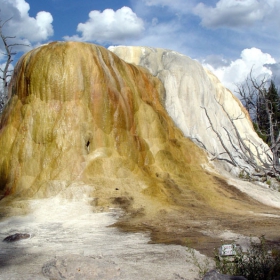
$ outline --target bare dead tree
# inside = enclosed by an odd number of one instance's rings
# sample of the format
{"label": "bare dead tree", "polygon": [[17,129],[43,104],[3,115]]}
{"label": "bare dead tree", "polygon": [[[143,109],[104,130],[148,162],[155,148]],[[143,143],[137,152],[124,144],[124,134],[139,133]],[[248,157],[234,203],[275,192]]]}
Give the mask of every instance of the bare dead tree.
{"label": "bare dead tree", "polygon": [[[224,137],[221,132],[216,129],[207,110],[208,109],[204,107],[200,107],[203,109],[208,120],[209,126],[216,135],[218,139],[224,150],[224,153],[222,150],[219,154],[213,155],[212,153],[213,158],[211,160],[225,161],[229,163],[233,166],[238,168],[243,173],[244,177],[253,178],[265,177],[270,176],[279,177],[279,172],[274,168],[273,159],[267,155],[266,145],[258,145],[258,146],[249,139],[248,139],[246,135],[241,135],[236,125],[236,121],[238,121],[246,117],[242,113],[235,117],[229,115],[223,104],[215,98],[215,100],[219,105],[224,112],[231,124],[231,126],[227,127],[223,127],[227,138]],[[266,157],[266,161],[262,160]]]}
{"label": "bare dead tree", "polygon": [[10,40],[12,40],[16,38],[15,36],[8,36],[4,35],[3,28],[7,22],[11,20],[13,18],[8,19],[3,22],[0,18],[0,36],[4,46],[4,51],[3,55],[7,58],[4,64],[4,68],[0,67],[0,78],[2,81],[2,87],[0,90],[0,114],[1,114],[8,100],[8,86],[10,78],[12,75],[12,70],[10,70],[10,67],[13,61],[13,57],[18,53],[12,50],[16,46],[27,46],[29,45],[18,43],[11,43]]}
{"label": "bare dead tree", "polygon": [[[280,145],[280,136],[279,129],[275,129],[279,126],[278,119],[279,118],[275,118],[276,111],[272,109],[276,106],[279,107],[280,105],[280,98],[275,101],[272,100],[268,90],[268,83],[271,82],[267,77],[265,77],[259,81],[253,77],[251,68],[250,73],[243,84],[237,86],[237,93],[241,96],[241,100],[245,107],[248,111],[254,123],[256,131],[260,136],[269,139],[268,144],[272,153],[273,157],[272,161],[273,165],[274,173],[279,175],[280,171],[279,155]],[[260,129],[258,118],[259,119],[263,113],[265,117],[267,130],[265,131]]]}
{"label": "bare dead tree", "polygon": [[211,159],[213,160],[217,158],[217,159],[226,161],[233,165],[233,166],[237,166],[237,163],[232,155],[232,154],[227,147],[224,142],[221,135],[220,136],[219,132],[215,129],[210,117],[206,108],[205,107],[201,107],[204,111],[209,122],[211,128],[218,138],[226,153],[229,156],[230,160],[226,158],[221,158],[220,155],[217,155],[213,158]]}

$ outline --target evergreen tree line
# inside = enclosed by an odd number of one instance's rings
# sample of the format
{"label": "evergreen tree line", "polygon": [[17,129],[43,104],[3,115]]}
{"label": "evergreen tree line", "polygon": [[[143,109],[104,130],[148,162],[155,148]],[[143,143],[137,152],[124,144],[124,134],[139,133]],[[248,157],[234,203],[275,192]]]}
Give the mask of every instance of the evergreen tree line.
{"label": "evergreen tree line", "polygon": [[237,93],[241,96],[241,100],[243,104],[249,113],[253,122],[254,128],[259,136],[263,141],[267,143],[273,155],[273,167],[278,174],[280,170],[279,158],[280,154],[280,93],[275,84],[273,80],[268,80],[265,78],[259,82],[256,78],[252,77],[252,70],[250,74],[247,78],[243,84],[239,85]]}
{"label": "evergreen tree line", "polygon": [[[273,127],[275,136],[278,136],[280,131],[280,101],[279,92],[274,83],[271,79],[269,88],[264,92],[264,96],[260,95],[257,100],[257,112],[255,117],[253,121],[255,125],[255,129],[259,136],[270,146],[272,142],[270,130],[270,117],[271,115],[271,120]],[[268,107],[268,112],[267,110]]]}

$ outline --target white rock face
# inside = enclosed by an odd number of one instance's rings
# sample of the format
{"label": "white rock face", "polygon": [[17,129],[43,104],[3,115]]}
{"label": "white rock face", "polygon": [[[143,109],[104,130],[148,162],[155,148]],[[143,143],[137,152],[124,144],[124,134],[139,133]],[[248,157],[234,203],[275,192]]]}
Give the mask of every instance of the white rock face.
{"label": "white rock face", "polygon": [[[252,164],[248,163],[250,157],[249,150],[250,148],[254,161],[261,165],[271,162],[269,148],[257,135],[254,130],[250,119],[247,112],[244,108],[239,100],[227,89],[222,85],[215,75],[208,70],[203,68],[198,62],[188,57],[173,51],[155,48],[118,46],[108,48],[114,53],[127,62],[142,66],[148,69],[153,75],[158,77],[162,82],[166,90],[165,107],[177,126],[181,129],[185,136],[191,138],[199,145],[207,150],[211,159],[215,159],[214,162],[236,175],[240,173],[242,169],[250,173],[254,172]],[[240,144],[239,137],[243,140],[245,145]],[[239,133],[241,137],[236,134]]]}

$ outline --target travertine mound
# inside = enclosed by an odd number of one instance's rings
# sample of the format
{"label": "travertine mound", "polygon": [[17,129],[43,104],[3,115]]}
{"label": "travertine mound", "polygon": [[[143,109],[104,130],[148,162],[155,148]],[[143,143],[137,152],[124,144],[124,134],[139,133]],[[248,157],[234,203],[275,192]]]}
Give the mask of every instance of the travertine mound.
{"label": "travertine mound", "polygon": [[[11,100],[1,119],[0,144],[1,153],[0,166],[1,190],[4,195],[13,194],[30,197],[45,197],[58,194],[62,189],[66,196],[75,196],[77,191],[91,197],[99,198],[97,204],[102,204],[103,198],[118,204],[130,204],[132,200],[141,201],[143,195],[171,202],[173,196],[178,195],[181,191],[173,180],[180,178],[188,185],[200,188],[209,183],[209,177],[200,166],[207,161],[204,153],[178,130],[162,105],[165,90],[160,80],[142,68],[126,63],[111,52],[96,45],[74,42],[55,42],[33,50],[23,56],[17,65],[10,86]],[[119,197],[125,197],[124,201]]]}
{"label": "travertine mound", "polygon": [[[131,212],[136,211],[137,215],[169,210],[171,206],[179,209],[183,208],[191,213],[211,213],[212,209],[237,213],[244,210],[252,201],[245,195],[230,187],[220,178],[211,174],[204,169],[208,162],[205,152],[182,134],[164,108],[165,90],[161,81],[143,68],[127,63],[105,48],[91,44],[76,42],[54,42],[31,51],[23,56],[17,64],[10,86],[11,99],[1,119],[0,134],[0,187],[2,196],[6,197],[1,203],[10,198],[42,198],[58,195],[64,198],[91,199],[94,206],[106,207],[121,207]],[[199,118],[197,126],[203,121]]]}
{"label": "travertine mound", "polygon": [[[75,42],[55,42],[33,50],[22,57],[16,67],[10,86],[11,99],[0,120],[0,215],[1,239],[19,233],[30,234],[31,238],[22,240],[10,247],[2,241],[0,259],[5,277],[15,279],[29,275],[35,279],[45,277],[81,277],[85,279],[94,272],[105,278],[110,274],[123,279],[140,279],[143,275],[136,272],[145,270],[144,278],[151,279],[164,275],[168,279],[181,278],[186,274],[194,279],[189,264],[185,271],[180,264],[176,269],[176,261],[187,254],[184,248],[174,249],[143,245],[142,235],[127,235],[106,226],[113,224],[126,231],[149,231],[151,240],[155,242],[182,244],[192,244],[196,249],[213,253],[213,247],[219,247],[225,229],[235,238],[238,230],[245,236],[258,236],[262,234],[273,239],[279,239],[279,210],[263,205],[245,194],[253,191],[265,198],[267,190],[244,181],[242,191],[229,184],[209,167],[206,153],[183,134],[166,111],[164,104],[168,99],[170,89],[143,67],[129,64],[107,49],[91,44]],[[279,195],[270,191],[270,201],[265,203],[279,207]],[[170,81],[179,74],[177,67],[174,73],[162,71]],[[196,99],[205,99],[203,103],[209,112],[212,103],[202,96]],[[205,113],[202,109],[197,125],[201,125]],[[193,127],[197,119],[191,115]],[[111,213],[92,213],[105,210]],[[192,113],[192,105],[185,109]],[[106,263],[107,271],[100,264]],[[66,271],[65,264],[72,267]],[[73,266],[76,259],[80,263]]]}
{"label": "travertine mound", "polygon": [[254,168],[259,165],[263,166],[271,162],[269,148],[257,135],[254,130],[249,116],[247,112],[236,97],[220,83],[220,81],[208,70],[203,68],[197,61],[193,60],[188,57],[173,51],[155,48],[118,46],[108,48],[127,62],[143,66],[149,70],[153,75],[161,80],[166,90],[165,108],[176,124],[183,132],[185,136],[189,137],[199,145],[208,151],[210,158],[215,160],[219,165],[237,175],[244,170],[250,174],[255,173]]}

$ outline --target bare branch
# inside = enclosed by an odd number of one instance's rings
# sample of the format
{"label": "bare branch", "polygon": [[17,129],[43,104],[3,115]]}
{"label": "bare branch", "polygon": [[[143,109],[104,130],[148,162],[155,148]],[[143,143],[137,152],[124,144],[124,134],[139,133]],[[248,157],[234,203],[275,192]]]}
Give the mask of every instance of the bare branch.
{"label": "bare branch", "polygon": [[[280,119],[279,115],[280,97],[278,93],[275,93],[276,89],[272,87],[274,84],[265,75],[261,80],[257,80],[253,75],[253,68],[252,68],[249,75],[242,84],[237,85],[237,91],[243,104],[248,111],[254,123],[254,127],[256,131],[269,145],[269,149],[272,153],[272,157],[267,153],[268,151],[263,145],[257,146],[249,139],[243,140],[235,124],[236,120],[240,119],[240,115],[236,118],[230,116],[221,103],[216,100],[222,108],[230,121],[234,130],[234,135],[238,140],[238,146],[234,145],[231,140],[232,134],[225,128],[229,140],[234,150],[240,154],[247,163],[266,174],[268,174],[279,177],[280,173],[279,153],[280,147]],[[254,147],[254,155],[252,152],[252,147]],[[263,160],[264,156],[269,162]],[[270,87],[267,86],[270,81]]]}
{"label": "bare branch", "polygon": [[20,43],[12,43],[8,41],[17,37],[13,36],[7,36],[3,34],[3,28],[7,22],[11,20],[13,18],[10,18],[6,20],[3,23],[1,19],[0,20],[0,37],[4,45],[5,51],[4,55],[6,56],[6,62],[4,68],[0,70],[2,74],[1,74],[0,78],[3,82],[1,83],[3,84],[2,91],[2,93],[0,89],[0,115],[2,112],[3,108],[7,102],[8,100],[8,89],[9,79],[11,76],[12,71],[9,68],[13,61],[13,57],[18,53],[14,51],[13,52],[13,47],[18,46],[28,46],[28,45]]}
{"label": "bare branch", "polygon": [[213,131],[217,136],[224,149],[227,153],[231,160],[231,164],[235,166],[237,166],[237,164],[231,153],[227,148],[223,141],[221,136],[215,129],[211,120],[209,116],[206,108],[205,107],[201,107],[205,112],[207,118]]}
{"label": "bare branch", "polygon": [[198,144],[199,142],[199,144],[203,149],[207,150],[205,145],[204,145],[202,141],[195,137],[192,137],[191,139],[197,142]]}

